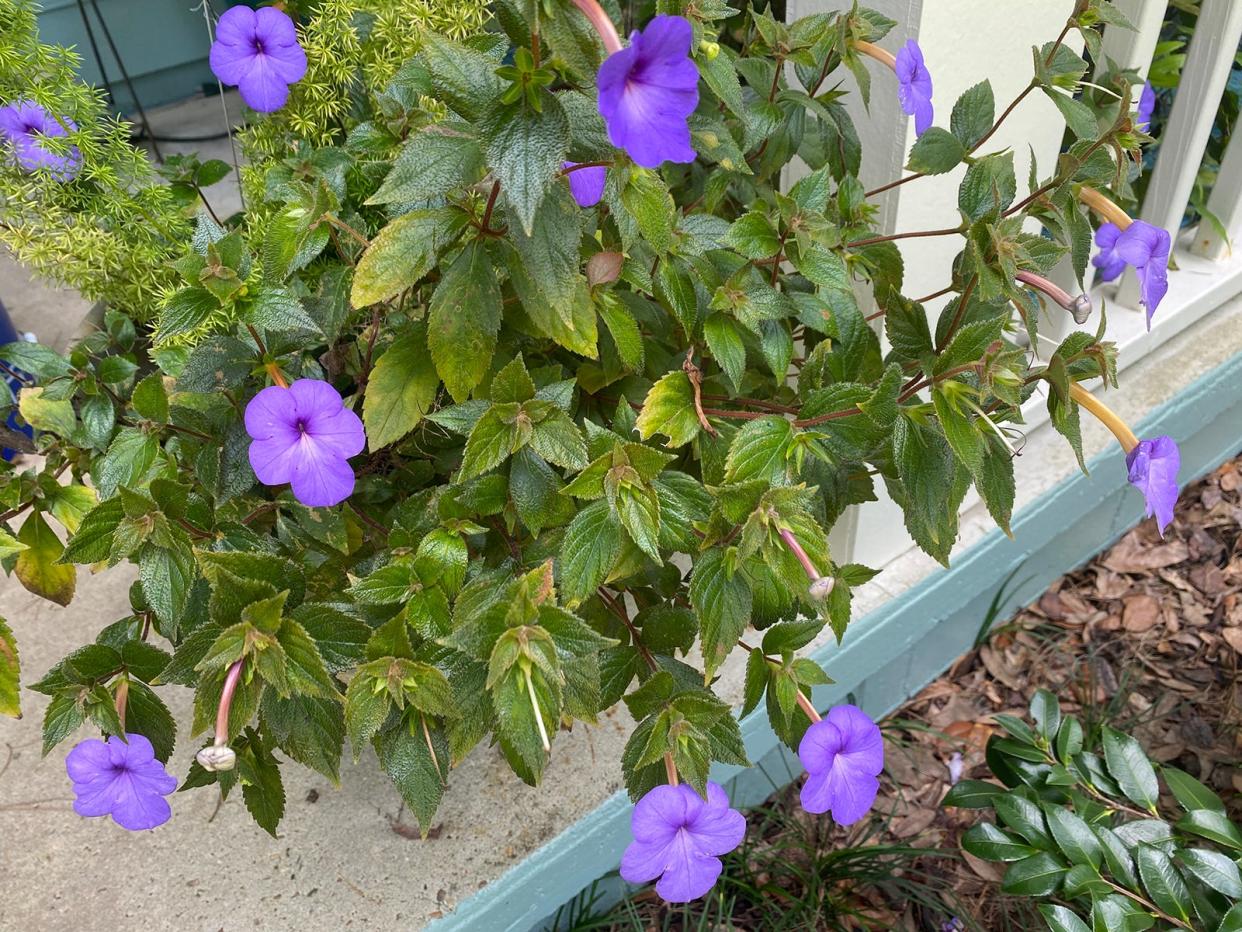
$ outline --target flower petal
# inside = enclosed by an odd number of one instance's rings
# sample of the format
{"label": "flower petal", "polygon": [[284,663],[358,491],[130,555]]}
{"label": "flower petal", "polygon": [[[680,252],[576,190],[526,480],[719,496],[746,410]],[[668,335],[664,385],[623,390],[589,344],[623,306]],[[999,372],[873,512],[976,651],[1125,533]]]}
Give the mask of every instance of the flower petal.
{"label": "flower petal", "polygon": [[668,844],[675,832],[687,822],[687,798],[680,786],[659,785],[650,790],[635,804],[631,817],[631,833],[636,840],[646,843]]}
{"label": "flower petal", "polygon": [[[581,168],[570,172],[566,175],[572,195],[579,206],[585,208],[595,206],[602,198],[607,179],[607,168],[603,166],[594,166],[586,168]],[[578,163],[566,162],[562,166],[567,169],[574,167]]]}
{"label": "flower petal", "polygon": [[67,774],[71,780],[76,783],[89,781],[105,770],[110,771],[112,766],[110,750],[105,742],[99,739],[91,738],[79,742],[68,754],[65,761]]}
{"label": "flower petal", "polygon": [[1117,239],[1115,247],[1118,255],[1127,263],[1137,268],[1141,268],[1163,251],[1167,262],[1169,236],[1167,232],[1143,221],[1136,219]]}
{"label": "flower petal", "polygon": [[297,440],[298,405],[290,390],[277,386],[269,386],[257,393],[246,406],[244,421],[247,432],[254,440],[286,439]]}
{"label": "flower petal", "polygon": [[832,796],[832,817],[838,824],[849,825],[861,819],[868,812],[875,800],[880,785],[877,777],[855,769],[840,757],[838,761],[826,776],[826,792]]}
{"label": "flower petal", "polygon": [[[211,47],[209,54],[209,65],[214,75],[224,84],[235,86],[239,84],[249,72],[257,56],[251,44],[236,44],[217,40]],[[233,9],[246,9],[243,7],[234,7]]]}
{"label": "flower petal", "polygon": [[804,734],[798,749],[799,759],[808,772],[814,774],[828,771],[836,755],[840,752],[844,744],[844,738],[839,729],[831,721],[822,720],[811,725]]}
{"label": "flower petal", "polygon": [[295,447],[291,455],[292,471],[290,482],[294,496],[301,503],[309,507],[326,507],[336,505],[350,496],[355,488],[355,475],[352,468],[342,456],[306,433]]}
{"label": "flower petal", "polygon": [[717,857],[706,857],[696,854],[684,832],[677,836],[669,847],[667,854],[668,863],[665,871],[656,886],[656,892],[668,902],[685,902],[699,898],[708,892],[714,885],[722,870],[722,863]]}
{"label": "flower petal", "polygon": [[288,83],[283,80],[272,66],[271,58],[266,55],[256,55],[250,68],[238,83],[238,89],[245,103],[253,110],[264,113],[274,112],[282,107],[288,98]]}
{"label": "flower petal", "polygon": [[87,782],[75,783],[73,787],[76,797],[73,808],[76,813],[85,817],[97,817],[111,814],[120,791],[116,785],[123,773],[106,772],[97,775]]}
{"label": "flower petal", "polygon": [[882,771],[884,764],[884,748],[880,729],[870,717],[854,705],[845,704],[831,708],[826,719],[837,727],[842,737],[842,750],[839,756],[847,757],[851,766],[862,772],[877,775]]}
{"label": "flower petal", "polygon": [[151,829],[166,822],[171,816],[171,808],[168,802],[160,792],[154,791],[141,781],[135,780],[130,773],[117,778],[114,785],[115,799],[111,814],[114,821],[122,827],[132,831]]}
{"label": "flower petal", "polygon": [[828,811],[832,807],[833,801],[832,793],[828,783],[829,770],[810,772],[800,791],[800,802],[804,810],[809,813],[818,814]]}
{"label": "flower petal", "polygon": [[254,34],[263,44],[265,49],[272,44],[289,45],[297,44],[296,28],[292,19],[282,10],[275,7],[262,7],[255,11],[254,22]]}
{"label": "flower petal", "polygon": [[248,451],[249,461],[259,482],[268,486],[280,485],[291,481],[294,470],[294,455],[300,440],[296,438],[290,440],[282,439],[258,440],[252,442]]}
{"label": "flower petal", "polygon": [[1161,436],[1150,440],[1142,440],[1127,456],[1128,476],[1130,483],[1140,490],[1144,496],[1147,516],[1155,516],[1161,536],[1172,521],[1179,490],[1176,477],[1180,467],[1180,452],[1175,442],[1169,436]]}
{"label": "flower petal", "polygon": [[252,45],[256,32],[256,14],[254,10],[244,5],[232,6],[220,16],[216,25],[216,42],[225,42],[236,45]]}
{"label": "flower petal", "polygon": [[668,862],[668,848],[671,841],[671,835],[669,840],[662,843],[634,840],[627,847],[623,855],[620,866],[620,873],[623,879],[632,884],[642,884],[654,880],[664,872]]}
{"label": "flower petal", "polygon": [[1168,292],[1167,255],[1163,261],[1156,256],[1138,271],[1140,283],[1140,299],[1146,310],[1147,327],[1150,331],[1152,319],[1159,305]]}

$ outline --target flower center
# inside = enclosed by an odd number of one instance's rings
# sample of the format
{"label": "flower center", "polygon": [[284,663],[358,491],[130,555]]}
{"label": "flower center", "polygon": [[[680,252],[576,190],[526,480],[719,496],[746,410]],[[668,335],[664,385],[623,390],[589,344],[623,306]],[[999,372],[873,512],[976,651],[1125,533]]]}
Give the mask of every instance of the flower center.
{"label": "flower center", "polygon": [[307,424],[304,419],[299,418],[296,422],[295,426],[299,433],[299,434],[304,435],[308,432]]}
{"label": "flower center", "polygon": [[256,54],[264,54],[264,46],[263,42],[260,38],[256,37],[253,41],[253,47]]}

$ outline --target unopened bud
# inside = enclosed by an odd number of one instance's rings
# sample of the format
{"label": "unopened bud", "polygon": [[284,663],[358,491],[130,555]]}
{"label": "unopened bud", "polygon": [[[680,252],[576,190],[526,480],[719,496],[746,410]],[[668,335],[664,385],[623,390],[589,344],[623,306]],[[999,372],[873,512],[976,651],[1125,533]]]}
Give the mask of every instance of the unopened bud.
{"label": "unopened bud", "polygon": [[1085,324],[1092,314],[1093,308],[1091,299],[1088,294],[1084,293],[1075,297],[1071,305],[1068,309],[1077,324]]}
{"label": "unopened bud", "polygon": [[815,580],[809,587],[809,594],[811,599],[817,602],[825,600],[832,592],[835,586],[835,578],[830,576],[824,576]]}
{"label": "unopened bud", "polygon": [[197,762],[208,772],[230,771],[236,766],[236,753],[226,745],[211,745],[198,751],[196,755]]}
{"label": "unopened bud", "polygon": [[718,43],[706,40],[702,40],[699,47],[706,59],[710,61],[715,59],[719,55],[720,47]]}
{"label": "unopened bud", "polygon": [[589,259],[586,266],[586,273],[589,285],[593,287],[602,284],[606,284],[616,281],[620,276],[624,262],[624,256],[617,252],[608,251],[597,253]]}

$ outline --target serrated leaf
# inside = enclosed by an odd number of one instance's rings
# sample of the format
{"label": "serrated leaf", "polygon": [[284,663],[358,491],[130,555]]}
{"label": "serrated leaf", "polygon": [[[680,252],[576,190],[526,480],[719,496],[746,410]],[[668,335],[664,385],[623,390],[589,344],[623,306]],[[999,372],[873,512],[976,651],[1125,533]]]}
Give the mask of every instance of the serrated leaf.
{"label": "serrated leaf", "polygon": [[752,607],[752,592],[740,573],[730,573],[723,550],[713,549],[699,556],[692,571],[689,592],[691,603],[698,617],[706,669],[709,676],[731,652],[749,623]]}
{"label": "serrated leaf", "polygon": [[571,606],[589,598],[608,577],[621,553],[622,539],[620,523],[605,499],[588,505],[578,513],[568,527],[562,544],[558,566],[561,594],[565,604]]}
{"label": "serrated leaf", "polygon": [[450,131],[439,131],[434,127],[415,135],[407,140],[380,188],[365,203],[370,204],[399,203],[421,205],[477,181],[482,168],[482,152],[477,142],[471,137]]}
{"label": "serrated leaf", "polygon": [[351,301],[354,307],[363,307],[390,299],[420,281],[433,266],[440,252],[459,234],[465,222],[462,212],[453,208],[436,208],[411,211],[398,217],[380,230],[360,259],[354,273]]}
{"label": "serrated leaf", "polygon": [[667,374],[655,383],[647,395],[636,423],[640,435],[644,441],[659,433],[669,437],[668,447],[677,447],[686,444],[698,434],[700,427],[694,408],[692,385],[684,371],[675,371]]}
{"label": "serrated leaf", "polygon": [[516,107],[494,103],[482,116],[479,127],[487,161],[501,187],[504,197],[527,235],[532,233],[536,214],[565,159],[570,141],[569,121],[559,101],[552,95],[540,92],[540,110],[525,105]]}
{"label": "serrated leaf", "polygon": [[18,541],[27,547],[17,555],[14,572],[26,590],[65,607],[72,601],[76,585],[76,566],[59,562],[65,548],[40,512],[34,512],[24,522],[18,533]]}
{"label": "serrated leaf", "polygon": [[364,422],[369,450],[375,451],[399,440],[411,431],[431,408],[439,385],[439,379],[426,342],[426,328],[420,323],[401,332],[375,363],[367,383],[363,409]]}
{"label": "serrated leaf", "polygon": [[446,270],[432,297],[428,312],[428,345],[437,371],[455,400],[464,401],[475,387],[480,384],[490,368],[501,320],[501,296],[499,286],[483,243],[474,243],[465,248]]}
{"label": "serrated leaf", "polygon": [[20,703],[20,667],[18,650],[16,640],[10,627],[4,619],[0,617],[0,715],[16,718],[21,718]]}

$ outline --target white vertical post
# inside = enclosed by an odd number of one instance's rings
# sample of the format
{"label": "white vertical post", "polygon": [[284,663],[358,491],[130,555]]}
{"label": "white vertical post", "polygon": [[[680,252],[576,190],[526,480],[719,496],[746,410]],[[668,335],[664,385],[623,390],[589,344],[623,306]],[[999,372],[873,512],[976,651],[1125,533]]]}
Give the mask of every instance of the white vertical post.
{"label": "white vertical post", "polygon": [[[1103,35],[1102,58],[1111,59],[1121,69],[1136,69],[1141,77],[1146,77],[1159,37],[1169,0],[1114,0],[1115,6],[1128,18],[1135,28],[1131,30],[1112,26],[1106,27]],[[1097,63],[1097,73],[1104,68],[1104,61]]]}
{"label": "white vertical post", "polygon": [[[1160,150],[1141,213],[1144,220],[1177,236],[1215,119],[1217,111],[1242,34],[1242,4],[1236,0],[1203,0],[1169,121],[1162,132]],[[1139,295],[1137,277],[1130,272],[1123,281],[1116,300],[1124,306],[1137,307]]]}
{"label": "white vertical post", "polygon": [[1231,251],[1231,243],[1242,231],[1242,143],[1235,137],[1229,143],[1214,185],[1208,199],[1207,210],[1219,220],[1224,229],[1224,237],[1213,223],[1201,218],[1193,249],[1196,253],[1217,261],[1225,258]]}

